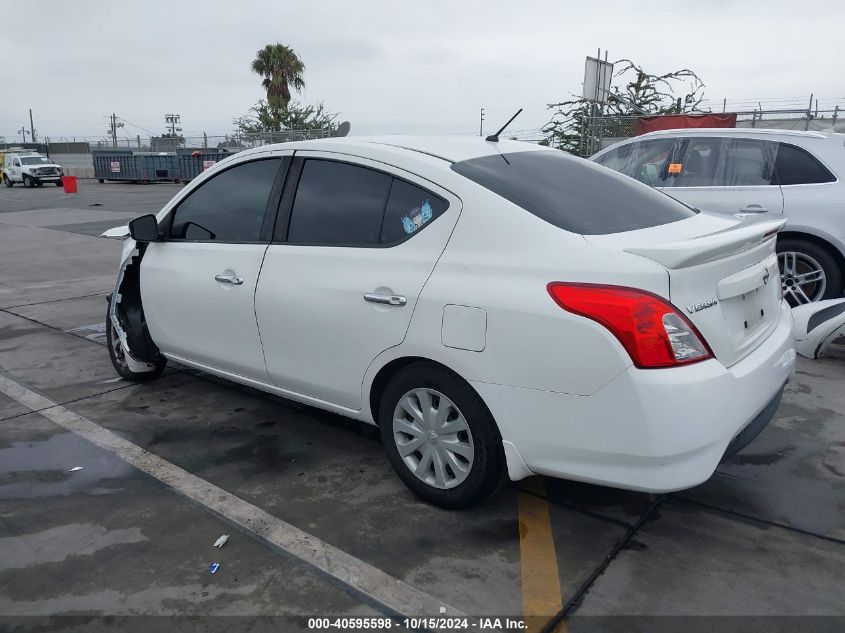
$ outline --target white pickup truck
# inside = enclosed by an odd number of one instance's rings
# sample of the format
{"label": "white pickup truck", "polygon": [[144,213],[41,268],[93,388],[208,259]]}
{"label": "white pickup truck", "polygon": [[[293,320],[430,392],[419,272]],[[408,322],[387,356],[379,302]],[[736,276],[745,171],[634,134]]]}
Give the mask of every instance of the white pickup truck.
{"label": "white pickup truck", "polygon": [[22,183],[24,187],[30,187],[41,186],[45,183],[51,183],[62,186],[63,169],[46,156],[33,151],[12,151],[0,154],[1,161],[0,170],[4,184],[8,187],[13,187],[15,183]]}

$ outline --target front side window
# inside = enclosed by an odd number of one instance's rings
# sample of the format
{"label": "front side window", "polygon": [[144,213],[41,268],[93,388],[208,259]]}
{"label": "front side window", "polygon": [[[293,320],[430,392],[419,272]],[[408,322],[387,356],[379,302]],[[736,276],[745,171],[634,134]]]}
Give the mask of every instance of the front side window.
{"label": "front side window", "polygon": [[693,138],[684,139],[680,146],[683,150],[674,169],[677,173],[671,176],[672,187],[703,187],[714,186],[717,181],[717,174],[720,164],[720,157],[721,139],[715,138]]}
{"label": "front side window", "polygon": [[[664,194],[590,162],[570,156],[560,151],[526,151],[501,155],[497,154],[458,162],[451,166],[453,170],[520,207],[555,226],[575,233],[592,235],[614,233],[651,227],[681,220],[695,215],[695,211]],[[670,146],[650,155],[664,163],[671,157],[671,141]]]}
{"label": "front side window", "polygon": [[202,184],[180,203],[173,214],[169,240],[236,242],[253,242],[259,240],[271,192],[282,161],[279,157],[244,163],[228,169]]}
{"label": "front side window", "polygon": [[811,184],[834,182],[836,179],[832,173],[812,155],[805,150],[796,146],[784,143],[779,143],[775,165],[775,183],[782,185]]}
{"label": "front side window", "polygon": [[597,159],[600,164],[653,187],[660,187],[667,186],[667,181],[669,165],[675,160],[673,156],[676,143],[674,139],[654,139],[625,144]]}
{"label": "front side window", "polygon": [[631,176],[632,171],[631,158],[633,154],[636,143],[628,143],[619,146],[599,156],[591,159],[603,166],[626,175]]}

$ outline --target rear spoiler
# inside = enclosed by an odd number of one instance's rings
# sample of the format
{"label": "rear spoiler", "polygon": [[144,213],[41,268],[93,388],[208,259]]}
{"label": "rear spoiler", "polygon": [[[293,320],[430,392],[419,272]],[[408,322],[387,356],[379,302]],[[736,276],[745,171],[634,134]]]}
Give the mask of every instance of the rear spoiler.
{"label": "rear spoiler", "polygon": [[625,252],[642,256],[653,260],[670,269],[685,268],[724,258],[746,250],[750,247],[774,238],[786,223],[786,219],[762,219],[745,217],[740,224],[722,231],[676,242],[657,245],[625,248]]}

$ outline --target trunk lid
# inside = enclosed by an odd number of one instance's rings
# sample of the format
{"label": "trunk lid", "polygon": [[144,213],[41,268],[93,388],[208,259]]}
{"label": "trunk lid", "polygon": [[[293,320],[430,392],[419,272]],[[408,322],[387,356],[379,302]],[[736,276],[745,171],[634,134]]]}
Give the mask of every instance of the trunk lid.
{"label": "trunk lid", "polygon": [[719,360],[726,366],[731,366],[756,348],[775,329],[780,313],[781,293],[778,265],[775,253],[776,234],[785,225],[785,220],[737,216],[702,212],[694,217],[669,224],[629,232],[585,237],[588,241],[604,247],[620,250],[653,260],[665,268],[669,276],[670,301],[696,326]]}

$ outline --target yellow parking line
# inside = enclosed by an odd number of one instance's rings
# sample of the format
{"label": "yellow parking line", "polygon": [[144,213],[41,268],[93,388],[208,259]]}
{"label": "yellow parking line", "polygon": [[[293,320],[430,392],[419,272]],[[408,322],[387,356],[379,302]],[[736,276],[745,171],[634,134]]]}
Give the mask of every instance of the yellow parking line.
{"label": "yellow parking line", "polygon": [[[550,618],[562,610],[562,595],[554,541],[551,528],[548,503],[544,498],[546,493],[545,480],[539,477],[534,477],[521,482],[521,488],[530,492],[520,492],[518,501],[522,584],[523,612],[529,632],[540,631]],[[564,622],[554,630],[559,631],[567,630]]]}

